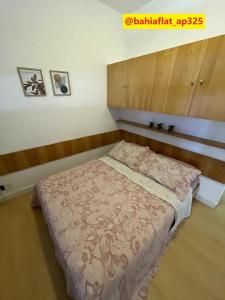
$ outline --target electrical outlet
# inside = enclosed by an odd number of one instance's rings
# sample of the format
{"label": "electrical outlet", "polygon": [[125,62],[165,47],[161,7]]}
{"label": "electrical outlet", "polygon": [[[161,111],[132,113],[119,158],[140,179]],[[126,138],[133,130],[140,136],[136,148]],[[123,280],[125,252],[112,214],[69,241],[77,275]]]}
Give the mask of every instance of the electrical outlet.
{"label": "electrical outlet", "polygon": [[5,184],[0,185],[0,193],[4,193],[11,190],[12,189],[12,185],[9,183]]}
{"label": "electrical outlet", "polygon": [[1,194],[2,192],[6,191],[6,189],[5,185],[0,185],[0,190]]}

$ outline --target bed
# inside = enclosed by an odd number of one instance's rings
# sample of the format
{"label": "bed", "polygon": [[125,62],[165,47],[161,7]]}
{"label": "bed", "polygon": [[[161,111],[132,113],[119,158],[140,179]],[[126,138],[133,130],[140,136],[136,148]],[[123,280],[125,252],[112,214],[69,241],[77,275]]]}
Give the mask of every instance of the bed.
{"label": "bed", "polygon": [[[146,299],[150,282],[160,257],[163,253],[168,242],[182,220],[190,215],[191,209],[193,189],[198,185],[199,170],[173,160],[160,156],[150,151],[148,147],[143,147],[121,141],[108,155],[41,180],[34,188],[33,207],[41,206],[45,220],[54,243],[57,257],[65,273],[68,292],[75,300],[131,300]],[[162,162],[162,169],[158,164],[158,159]],[[195,187],[192,186],[195,181]]]}

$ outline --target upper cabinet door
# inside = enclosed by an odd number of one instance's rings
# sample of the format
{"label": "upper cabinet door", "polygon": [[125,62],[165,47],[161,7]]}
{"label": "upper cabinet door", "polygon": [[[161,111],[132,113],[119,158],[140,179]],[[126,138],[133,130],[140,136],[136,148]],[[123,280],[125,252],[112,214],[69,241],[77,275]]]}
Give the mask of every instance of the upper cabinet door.
{"label": "upper cabinet door", "polygon": [[221,121],[225,121],[225,36],[221,36],[207,40],[207,46],[203,62],[198,80],[198,83],[190,111],[189,116],[208,119]]}
{"label": "upper cabinet door", "polygon": [[182,115],[184,116],[188,115],[193,97],[195,86],[202,61],[205,47],[204,42],[194,42],[196,43],[189,44],[171,49],[159,52],[157,63],[155,81],[151,110],[157,112],[168,114]]}
{"label": "upper cabinet door", "polygon": [[126,104],[126,108],[141,110],[146,110],[150,111],[151,101],[154,83],[155,70],[156,66],[157,57],[157,53],[153,53],[155,54],[151,54],[143,56],[128,60],[127,65],[127,85]]}
{"label": "upper cabinet door", "polygon": [[112,107],[120,108],[124,108],[125,107],[126,87],[127,83],[126,79],[127,73],[127,61],[122,61],[122,62],[111,64],[107,66],[107,104]]}
{"label": "upper cabinet door", "polygon": [[157,62],[156,66],[155,79],[153,92],[151,104],[151,111],[153,112],[157,112],[161,113],[163,110],[165,102],[166,104],[170,83],[171,79],[171,75],[173,70],[174,65],[177,52],[177,48],[174,48],[170,49],[158,52]]}

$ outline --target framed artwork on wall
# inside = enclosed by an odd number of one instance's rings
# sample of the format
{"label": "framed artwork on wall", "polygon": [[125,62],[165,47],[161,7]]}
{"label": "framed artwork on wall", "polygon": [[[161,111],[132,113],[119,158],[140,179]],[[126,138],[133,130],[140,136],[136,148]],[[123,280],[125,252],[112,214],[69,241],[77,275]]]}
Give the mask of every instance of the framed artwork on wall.
{"label": "framed artwork on wall", "polygon": [[23,90],[25,96],[46,96],[46,92],[43,79],[42,72],[40,69],[36,69],[20,67],[17,67],[17,69],[21,83]]}
{"label": "framed artwork on wall", "polygon": [[70,96],[71,94],[70,84],[69,79],[69,74],[68,72],[60,71],[56,71],[50,70],[51,81],[52,83],[53,92],[55,96]]}

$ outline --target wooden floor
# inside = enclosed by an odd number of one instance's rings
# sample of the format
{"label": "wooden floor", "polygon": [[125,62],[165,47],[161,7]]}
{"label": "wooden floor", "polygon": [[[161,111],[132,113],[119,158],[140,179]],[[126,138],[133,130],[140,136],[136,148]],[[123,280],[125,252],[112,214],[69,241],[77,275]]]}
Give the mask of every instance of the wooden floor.
{"label": "wooden floor", "polygon": [[[219,206],[213,210],[198,202],[194,202],[192,216],[181,225],[175,238],[170,245],[160,264],[160,268],[155,278],[152,282],[151,289],[148,300],[225,300],[225,196]],[[65,300],[70,299],[67,295],[64,276],[55,256],[53,245],[42,217],[41,209],[32,210],[30,207],[31,193],[30,193],[0,204],[0,300]]]}

